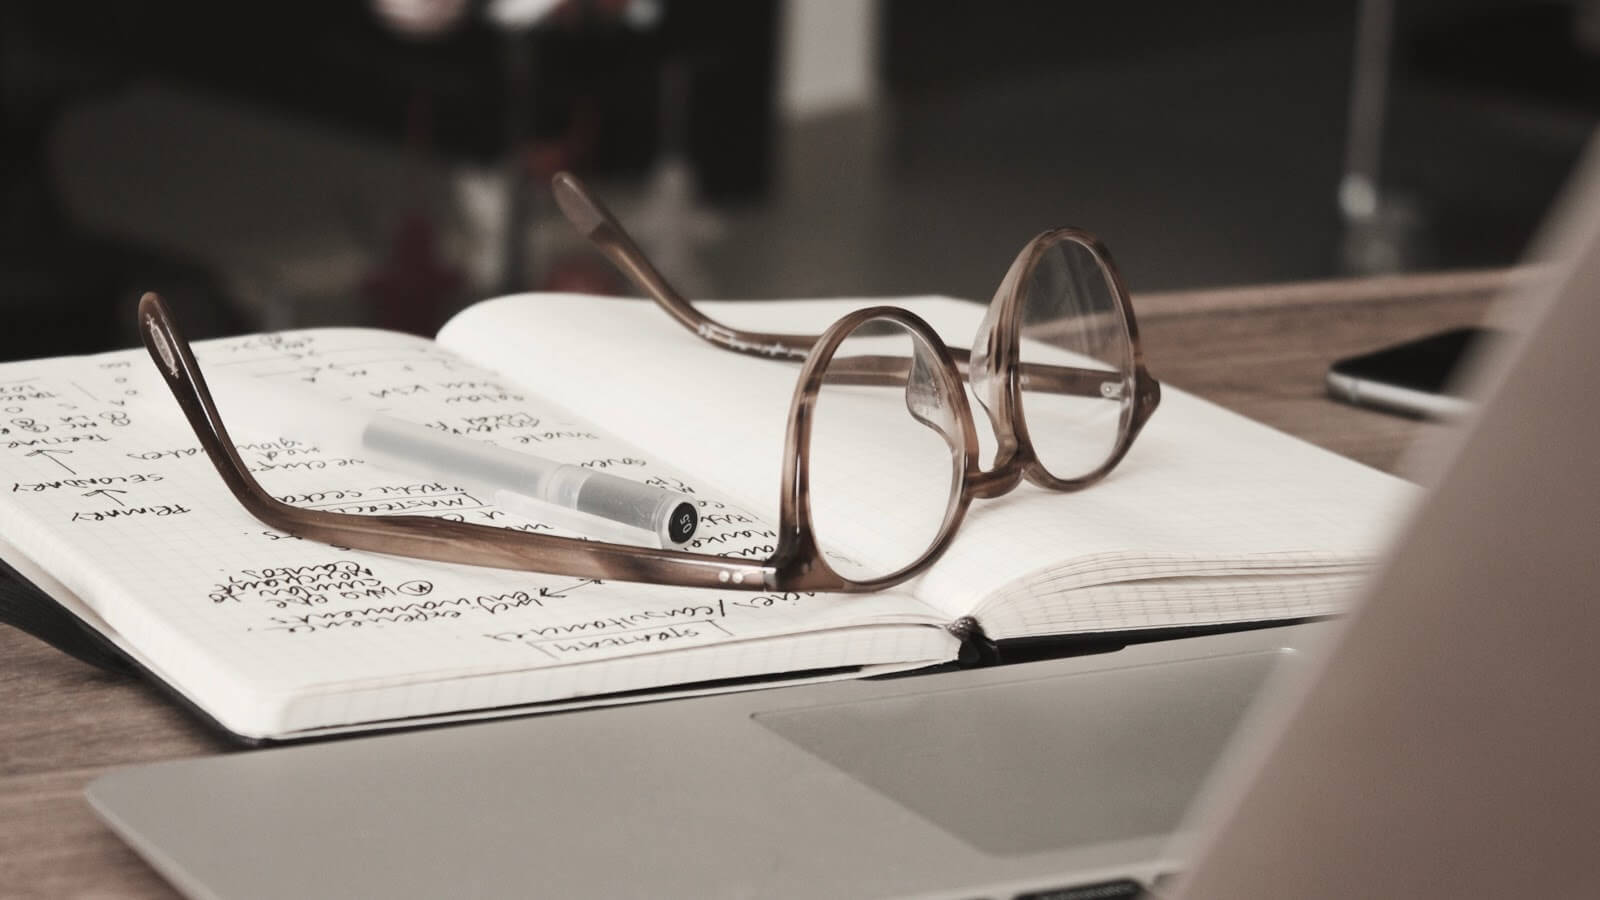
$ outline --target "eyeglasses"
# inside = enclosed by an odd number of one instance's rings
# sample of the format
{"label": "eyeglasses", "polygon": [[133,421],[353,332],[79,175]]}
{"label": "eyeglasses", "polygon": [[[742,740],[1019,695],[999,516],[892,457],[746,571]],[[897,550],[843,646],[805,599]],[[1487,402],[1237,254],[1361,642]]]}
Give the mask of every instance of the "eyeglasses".
{"label": "eyeglasses", "polygon": [[[251,515],[279,531],[338,546],[438,561],[667,585],[782,591],[862,592],[886,588],[921,573],[945,552],[973,499],[1001,497],[1026,480],[1043,488],[1068,492],[1090,485],[1114,469],[1159,403],[1159,383],[1146,371],[1128,293],[1108,253],[1091,234],[1071,227],[1046,231],[1028,242],[1007,272],[978,329],[972,352],[949,348],[926,321],[906,309],[879,305],[850,312],[817,336],[763,333],[733,328],[704,315],[670,286],[606,209],[571,174],[561,173],[552,182],[556,200],[568,219],[659,305],[700,338],[727,351],[802,363],[788,418],[775,551],[764,561],[538,534],[430,517],[357,515],[296,507],[271,497],[248,471],[230,437],[196,360],[166,305],[154,294],[143,295],[139,310],[143,338],[154,362],[228,489]],[[981,467],[977,431],[965,387],[968,383],[994,429],[994,463]]]}

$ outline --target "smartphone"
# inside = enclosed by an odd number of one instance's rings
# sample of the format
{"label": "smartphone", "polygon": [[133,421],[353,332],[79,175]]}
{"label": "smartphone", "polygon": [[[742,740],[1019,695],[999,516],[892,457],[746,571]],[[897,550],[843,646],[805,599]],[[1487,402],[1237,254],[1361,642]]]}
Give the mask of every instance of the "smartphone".
{"label": "smartphone", "polygon": [[1462,362],[1496,338],[1496,333],[1487,329],[1465,326],[1334,362],[1325,378],[1328,391],[1335,398],[1356,405],[1427,418],[1453,418],[1469,411],[1472,403],[1459,394],[1458,373]]}

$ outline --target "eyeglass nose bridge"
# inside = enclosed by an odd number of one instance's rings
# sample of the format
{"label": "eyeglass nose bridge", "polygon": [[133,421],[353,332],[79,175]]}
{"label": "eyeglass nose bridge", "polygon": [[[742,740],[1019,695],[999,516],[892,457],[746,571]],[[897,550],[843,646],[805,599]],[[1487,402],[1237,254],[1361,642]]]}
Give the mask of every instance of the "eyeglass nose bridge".
{"label": "eyeglass nose bridge", "polygon": [[1009,464],[1000,464],[996,468],[986,471],[971,471],[966,478],[967,494],[973,499],[990,499],[1006,495],[1018,487],[1025,476],[1022,467]]}

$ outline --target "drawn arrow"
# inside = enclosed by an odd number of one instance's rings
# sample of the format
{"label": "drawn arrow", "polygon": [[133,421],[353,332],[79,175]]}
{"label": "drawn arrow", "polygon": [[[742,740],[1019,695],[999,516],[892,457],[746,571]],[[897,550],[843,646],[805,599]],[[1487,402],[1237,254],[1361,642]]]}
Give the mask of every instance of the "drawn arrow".
{"label": "drawn arrow", "polygon": [[42,448],[36,449],[24,455],[29,456],[40,456],[49,459],[59,465],[70,473],[77,474],[72,468],[57,458],[56,454],[71,454],[73,451],[65,449],[58,449]]}
{"label": "drawn arrow", "polygon": [[538,596],[544,597],[564,598],[568,592],[590,585],[595,585],[603,583],[598,579],[585,579],[555,590],[542,587],[538,589]]}
{"label": "drawn arrow", "polygon": [[88,497],[99,495],[111,500],[121,507],[126,506],[120,499],[111,495],[116,494],[123,494],[128,493],[124,490],[116,489],[106,489],[102,488],[92,490],[85,493],[81,496]]}

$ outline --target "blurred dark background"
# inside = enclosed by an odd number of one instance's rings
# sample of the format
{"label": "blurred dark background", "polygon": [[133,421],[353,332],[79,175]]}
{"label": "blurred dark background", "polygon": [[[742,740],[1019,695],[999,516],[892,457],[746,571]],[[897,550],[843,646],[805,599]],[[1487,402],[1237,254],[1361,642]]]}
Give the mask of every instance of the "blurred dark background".
{"label": "blurred dark background", "polygon": [[1157,2],[1118,4],[1033,0],[318,0],[236,4],[183,0],[81,4],[12,0],[0,5],[0,360],[131,346],[132,298],[159,289],[179,305],[194,337],[313,324],[371,324],[429,333],[467,302],[519,290],[627,290],[556,215],[543,184],[563,167],[584,174],[688,294],[739,298],[939,293],[986,300],[1022,242],[1049,225],[1078,224],[1104,236],[1135,292],[1385,272],[1503,265],[1515,261],[1587,140],[1600,108],[1600,4],[1592,2]]}

